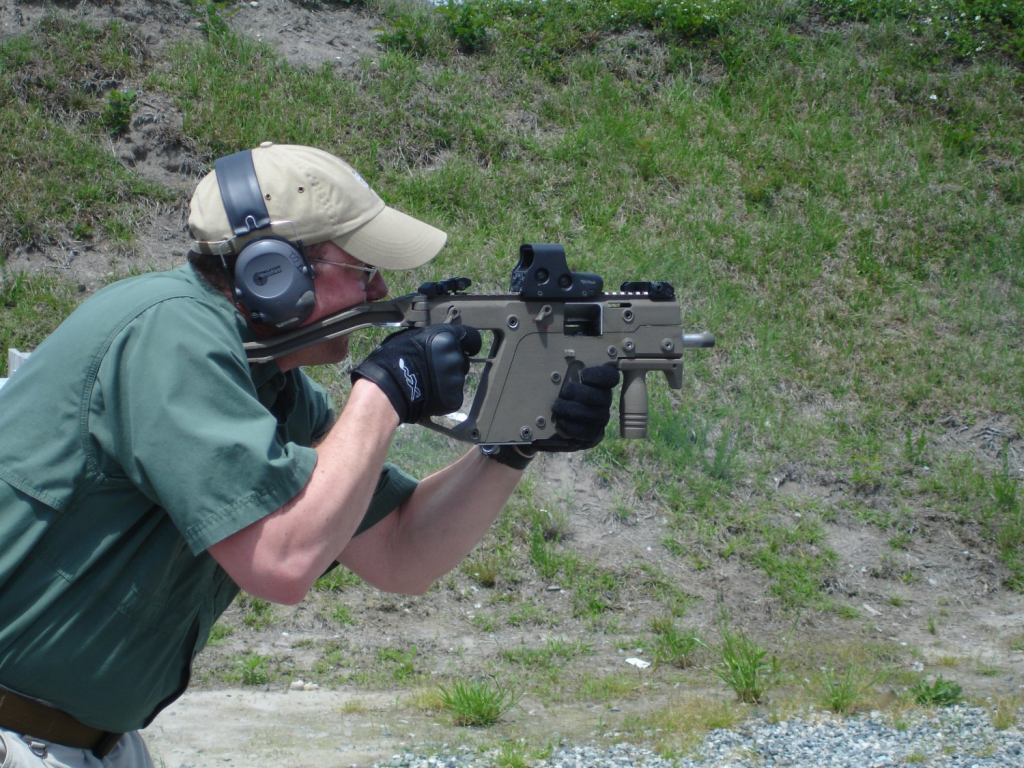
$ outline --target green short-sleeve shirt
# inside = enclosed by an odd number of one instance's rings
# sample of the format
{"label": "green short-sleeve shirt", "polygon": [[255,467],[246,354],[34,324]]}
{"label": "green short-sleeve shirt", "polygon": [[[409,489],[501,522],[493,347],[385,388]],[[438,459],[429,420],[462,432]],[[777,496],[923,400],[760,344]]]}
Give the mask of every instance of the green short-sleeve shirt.
{"label": "green short-sleeve shirt", "polygon": [[[249,367],[242,346],[253,334],[234,307],[187,268],[115,282],[88,300],[37,349],[0,392],[0,617],[0,684],[51,703],[90,725],[117,732],[141,728],[186,688],[193,658],[205,643],[213,624],[239,590],[205,549],[279,508],[305,487],[317,457],[311,445],[326,433],[335,418],[326,393],[298,369],[283,374],[275,364]],[[416,481],[390,465],[386,466],[368,515],[381,516],[410,496]]]}

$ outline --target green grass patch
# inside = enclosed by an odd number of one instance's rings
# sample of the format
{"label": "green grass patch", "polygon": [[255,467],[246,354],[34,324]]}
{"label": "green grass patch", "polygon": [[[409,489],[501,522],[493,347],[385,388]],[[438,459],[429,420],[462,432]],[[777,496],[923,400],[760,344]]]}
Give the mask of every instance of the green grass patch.
{"label": "green grass patch", "polygon": [[52,16],[45,18],[31,34],[0,42],[0,135],[4,136],[8,158],[0,168],[0,247],[5,255],[18,247],[44,247],[103,238],[129,248],[133,243],[133,235],[148,209],[157,203],[170,202],[174,197],[159,185],[145,181],[121,166],[99,138],[107,133],[126,129],[134,97],[116,87],[126,78],[139,76],[144,69],[143,43],[121,24],[96,28]]}
{"label": "green grass patch", "polygon": [[450,712],[454,724],[462,726],[490,726],[495,724],[502,715],[518,703],[520,694],[512,688],[495,681],[483,679],[484,680],[456,680],[447,686],[440,686],[440,701],[442,708]]}
{"label": "green grass patch", "polygon": [[0,267],[0,349],[6,350],[11,348],[27,351],[33,349],[62,322],[78,303],[79,296],[77,288],[58,278],[44,275],[29,275],[22,273],[12,273]]}

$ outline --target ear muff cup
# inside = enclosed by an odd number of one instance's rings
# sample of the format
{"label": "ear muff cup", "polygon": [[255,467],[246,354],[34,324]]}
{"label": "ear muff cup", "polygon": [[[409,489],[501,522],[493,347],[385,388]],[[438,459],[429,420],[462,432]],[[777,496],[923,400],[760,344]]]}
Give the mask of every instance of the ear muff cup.
{"label": "ear muff cup", "polygon": [[315,303],[312,268],[300,251],[287,241],[277,238],[264,238],[248,244],[237,257],[234,271],[235,297],[246,308],[254,322],[281,327],[301,322],[312,313]]}
{"label": "ear muff cup", "polygon": [[228,222],[235,238],[263,230],[268,230],[268,237],[253,240],[243,247],[237,258],[233,272],[228,267],[228,275],[234,299],[245,308],[253,322],[280,328],[302,322],[311,314],[315,304],[313,281],[315,275],[311,264],[304,254],[300,239],[293,243],[269,233],[273,223],[267,209],[250,150],[246,150],[215,160],[218,185]]}

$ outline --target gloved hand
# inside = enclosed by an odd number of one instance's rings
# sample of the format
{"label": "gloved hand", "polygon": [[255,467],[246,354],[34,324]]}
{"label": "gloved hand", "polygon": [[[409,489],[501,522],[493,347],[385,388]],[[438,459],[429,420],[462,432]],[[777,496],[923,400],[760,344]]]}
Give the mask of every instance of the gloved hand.
{"label": "gloved hand", "polygon": [[558,437],[535,441],[528,445],[505,445],[485,451],[485,455],[500,463],[518,470],[524,470],[538,451],[551,452],[570,452],[592,448],[599,444],[609,421],[613,389],[620,381],[619,370],[607,364],[584,369],[581,373],[579,382],[566,381],[552,406],[552,411]]}
{"label": "gloved hand", "polygon": [[566,381],[552,406],[556,431],[561,438],[534,441],[531,445],[540,451],[553,452],[577,451],[592,448],[599,444],[603,438],[605,429],[610,419],[610,410],[612,403],[612,391],[621,379],[618,369],[610,365],[600,365],[584,369],[580,374],[580,382]]}
{"label": "gloved hand", "polygon": [[353,383],[362,378],[369,379],[385,393],[398,414],[401,423],[415,423],[423,417],[441,415],[456,411],[462,404],[465,379],[470,367],[469,358],[479,353],[482,346],[481,334],[474,328],[462,325],[444,324],[400,331],[388,336],[351,374]]}

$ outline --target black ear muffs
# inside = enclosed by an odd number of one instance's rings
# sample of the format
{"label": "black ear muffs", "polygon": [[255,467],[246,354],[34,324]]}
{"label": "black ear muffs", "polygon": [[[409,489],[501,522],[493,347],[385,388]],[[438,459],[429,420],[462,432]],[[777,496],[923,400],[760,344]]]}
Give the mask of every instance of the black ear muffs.
{"label": "black ear muffs", "polygon": [[[237,256],[233,273],[229,270],[228,276],[234,300],[244,307],[253,322],[281,328],[301,322],[311,314],[315,304],[313,281],[314,272],[299,239],[294,242],[270,235],[248,242]],[[247,150],[216,160],[215,168],[221,196],[233,236],[237,237],[270,227],[271,221],[255,171],[251,151]]]}

